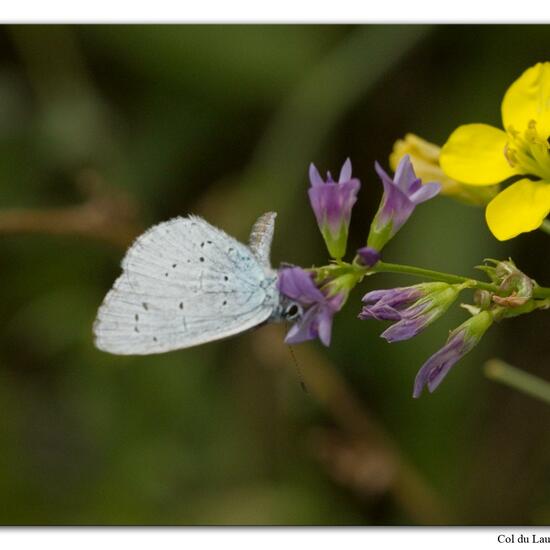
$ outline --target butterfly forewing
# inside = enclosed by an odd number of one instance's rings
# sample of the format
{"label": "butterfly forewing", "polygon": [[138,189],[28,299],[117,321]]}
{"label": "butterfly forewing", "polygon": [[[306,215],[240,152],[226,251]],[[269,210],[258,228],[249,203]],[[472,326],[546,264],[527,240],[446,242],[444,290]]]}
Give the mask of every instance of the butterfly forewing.
{"label": "butterfly forewing", "polygon": [[139,237],[128,251],[122,263],[123,271],[101,306],[94,328],[97,346],[103,350],[119,354],[140,354],[157,353],[187,347],[233,335],[259,324],[270,317],[277,299],[274,277],[265,271],[250,249],[225,233],[197,217],[174,219],[155,226]]}

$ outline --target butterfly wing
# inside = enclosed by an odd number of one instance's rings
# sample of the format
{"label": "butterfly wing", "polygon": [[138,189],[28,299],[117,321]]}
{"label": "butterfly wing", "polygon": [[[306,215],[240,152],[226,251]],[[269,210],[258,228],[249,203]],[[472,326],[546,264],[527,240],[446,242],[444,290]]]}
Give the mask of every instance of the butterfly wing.
{"label": "butterfly wing", "polygon": [[265,271],[250,249],[225,233],[197,217],[176,218],[153,227],[138,238],[128,251],[122,263],[123,271],[99,309],[94,328],[96,346],[100,349],[117,354],[150,354],[188,347],[234,335],[262,323],[270,317],[278,300],[274,274]]}

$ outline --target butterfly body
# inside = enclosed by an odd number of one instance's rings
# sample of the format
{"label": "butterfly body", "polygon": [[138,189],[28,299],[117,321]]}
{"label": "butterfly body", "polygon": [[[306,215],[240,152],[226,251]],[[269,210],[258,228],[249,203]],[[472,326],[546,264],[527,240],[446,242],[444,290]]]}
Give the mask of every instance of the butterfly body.
{"label": "butterfly body", "polygon": [[116,281],[99,309],[94,328],[96,346],[100,349],[114,354],[152,354],[193,346],[231,336],[267,322],[275,322],[283,319],[289,305],[277,290],[277,272],[270,267],[269,254],[274,227],[275,213],[268,213],[259,218],[252,230],[250,246],[245,245],[198,217],[194,216],[176,218],[152,227],[138,238],[128,250],[122,263],[123,272]]}

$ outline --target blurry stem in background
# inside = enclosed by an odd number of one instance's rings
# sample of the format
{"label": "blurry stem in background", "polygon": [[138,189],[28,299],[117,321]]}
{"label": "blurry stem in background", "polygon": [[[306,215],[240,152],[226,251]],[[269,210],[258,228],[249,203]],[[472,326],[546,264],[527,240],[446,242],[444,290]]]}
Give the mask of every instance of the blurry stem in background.
{"label": "blurry stem in background", "polygon": [[[135,199],[118,187],[108,185],[96,171],[77,167],[101,165],[105,167],[106,161],[114,159],[119,148],[109,124],[105,105],[97,91],[79,49],[75,28],[65,25],[34,26],[30,25],[12,25],[7,27],[14,44],[26,68],[30,85],[34,91],[41,114],[36,134],[47,144],[50,148],[45,150],[45,157],[60,154],[72,174],[77,169],[77,181],[86,199],[84,203],[74,206],[51,209],[20,209],[0,210],[0,234],[39,233],[54,235],[76,235],[104,241],[123,248],[127,247],[143,228],[138,222],[138,209]],[[64,104],[67,111],[60,112],[59,104]],[[91,137],[82,141],[82,136]]]}
{"label": "blurry stem in background", "polygon": [[93,93],[93,84],[87,72],[74,37],[74,29],[66,25],[35,26],[29,25],[9,25],[7,28],[16,47],[26,67],[30,83],[40,101],[46,105],[68,87],[71,93],[75,93],[74,86],[78,84],[78,93]]}
{"label": "blurry stem in background", "polygon": [[[274,116],[259,143],[244,173],[235,176],[239,183],[227,193],[219,193],[216,204],[204,204],[205,208],[215,208],[217,222],[237,234],[246,230],[250,222],[245,216],[233,216],[234,211],[257,211],[268,197],[270,204],[264,204],[263,209],[279,211],[281,226],[285,226],[285,217],[291,216],[287,205],[293,201],[289,198],[303,193],[306,185],[307,164],[314,159],[321,147],[332,135],[334,128],[356,102],[365,98],[371,89],[424,38],[431,32],[431,27],[418,25],[347,27],[344,38],[315,66],[305,73],[304,78],[288,96]],[[225,213],[228,217],[222,220]],[[216,199],[210,198],[211,203]]]}
{"label": "blurry stem in background", "polygon": [[94,171],[86,170],[79,175],[78,183],[87,199],[81,205],[52,209],[12,209],[0,210],[0,234],[37,233],[55,235],[76,235],[101,240],[123,248],[127,247],[142,229],[137,220],[138,209],[134,200],[122,190],[109,188]]}
{"label": "blurry stem in background", "polygon": [[[335,366],[322,354],[312,346],[305,345],[300,347],[300,352],[298,357],[308,391],[323,410],[351,441],[360,441],[365,448],[389,470],[386,475],[388,482],[387,490],[412,521],[422,525],[446,524],[453,523],[453,518],[449,517],[447,503],[443,503],[433,490],[425,481],[413,465],[408,462],[390,436],[376,420],[371,412],[364,406]],[[255,332],[251,341],[254,357],[257,362],[271,368],[280,369],[282,365],[289,364],[286,347],[281,345],[281,336],[277,327],[266,327],[261,331]],[[379,485],[379,480],[373,480],[373,484]]]}
{"label": "blurry stem in background", "polygon": [[[409,55],[414,46],[429,33],[431,27],[418,25],[410,26],[392,26],[361,26],[346,33],[346,38],[315,67],[307,75],[283,105],[261,140],[250,166],[251,172],[269,173],[283,176],[281,183],[288,181],[287,186],[300,180],[305,171],[304,159],[313,158],[336,125],[353,105],[367,94],[404,56]],[[286,191],[279,196],[284,198]]]}
{"label": "blurry stem in background", "polygon": [[15,25],[7,27],[14,45],[24,65],[36,104],[36,118],[33,136],[33,145],[44,166],[64,167],[71,174],[81,168],[100,168],[101,173],[107,173],[119,164],[123,166],[127,161],[121,150],[121,142],[109,101],[103,98],[87,68],[85,59],[80,50],[78,27],[65,25]]}
{"label": "blurry stem in background", "polygon": [[549,219],[545,219],[539,228],[542,231],[548,234],[550,234],[550,221]]}
{"label": "blurry stem in background", "polygon": [[499,359],[491,359],[485,363],[484,370],[486,376],[492,380],[496,381],[515,389],[528,395],[550,404],[550,383],[524,371],[514,367]]}

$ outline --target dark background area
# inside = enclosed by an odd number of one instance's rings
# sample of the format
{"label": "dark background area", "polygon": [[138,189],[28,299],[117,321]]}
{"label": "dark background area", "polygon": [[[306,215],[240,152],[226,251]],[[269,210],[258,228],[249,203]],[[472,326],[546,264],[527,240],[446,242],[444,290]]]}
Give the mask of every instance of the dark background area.
{"label": "dark background area", "polygon": [[[349,250],[362,246],[382,190],[372,168],[376,159],[386,167],[394,141],[410,131],[440,145],[459,123],[482,122],[500,126],[500,102],[507,87],[529,66],[549,58],[549,28],[537,26],[3,26],[0,31],[0,524],[360,524],[546,524],[550,522],[550,408],[484,378],[482,364],[493,356],[548,379],[550,321],[545,311],[496,325],[472,354],[456,366],[435,394],[412,400],[412,382],[421,363],[444,342],[448,331],[467,317],[458,307],[413,341],[390,345],[378,337],[383,325],[356,320],[362,294],[368,290],[418,282],[408,277],[381,275],[366,280],[335,321],[332,346],[326,350],[317,342],[294,347],[310,393],[303,393],[281,326],[266,327],[226,341],[158,356],[117,358],[94,349],[91,328],[99,304],[117,276],[125,247],[143,228],[174,216],[195,212],[245,242],[252,223],[261,212],[276,210],[279,214],[272,259],[306,266],[326,262],[326,253],[307,200],[307,166],[313,160],[321,170],[337,172],[347,155],[363,185],[353,216]],[[387,249],[384,259],[473,276],[483,258],[512,258],[542,284],[550,284],[547,235],[534,232],[505,243],[496,242],[485,225],[483,211],[442,197],[421,206]]]}

